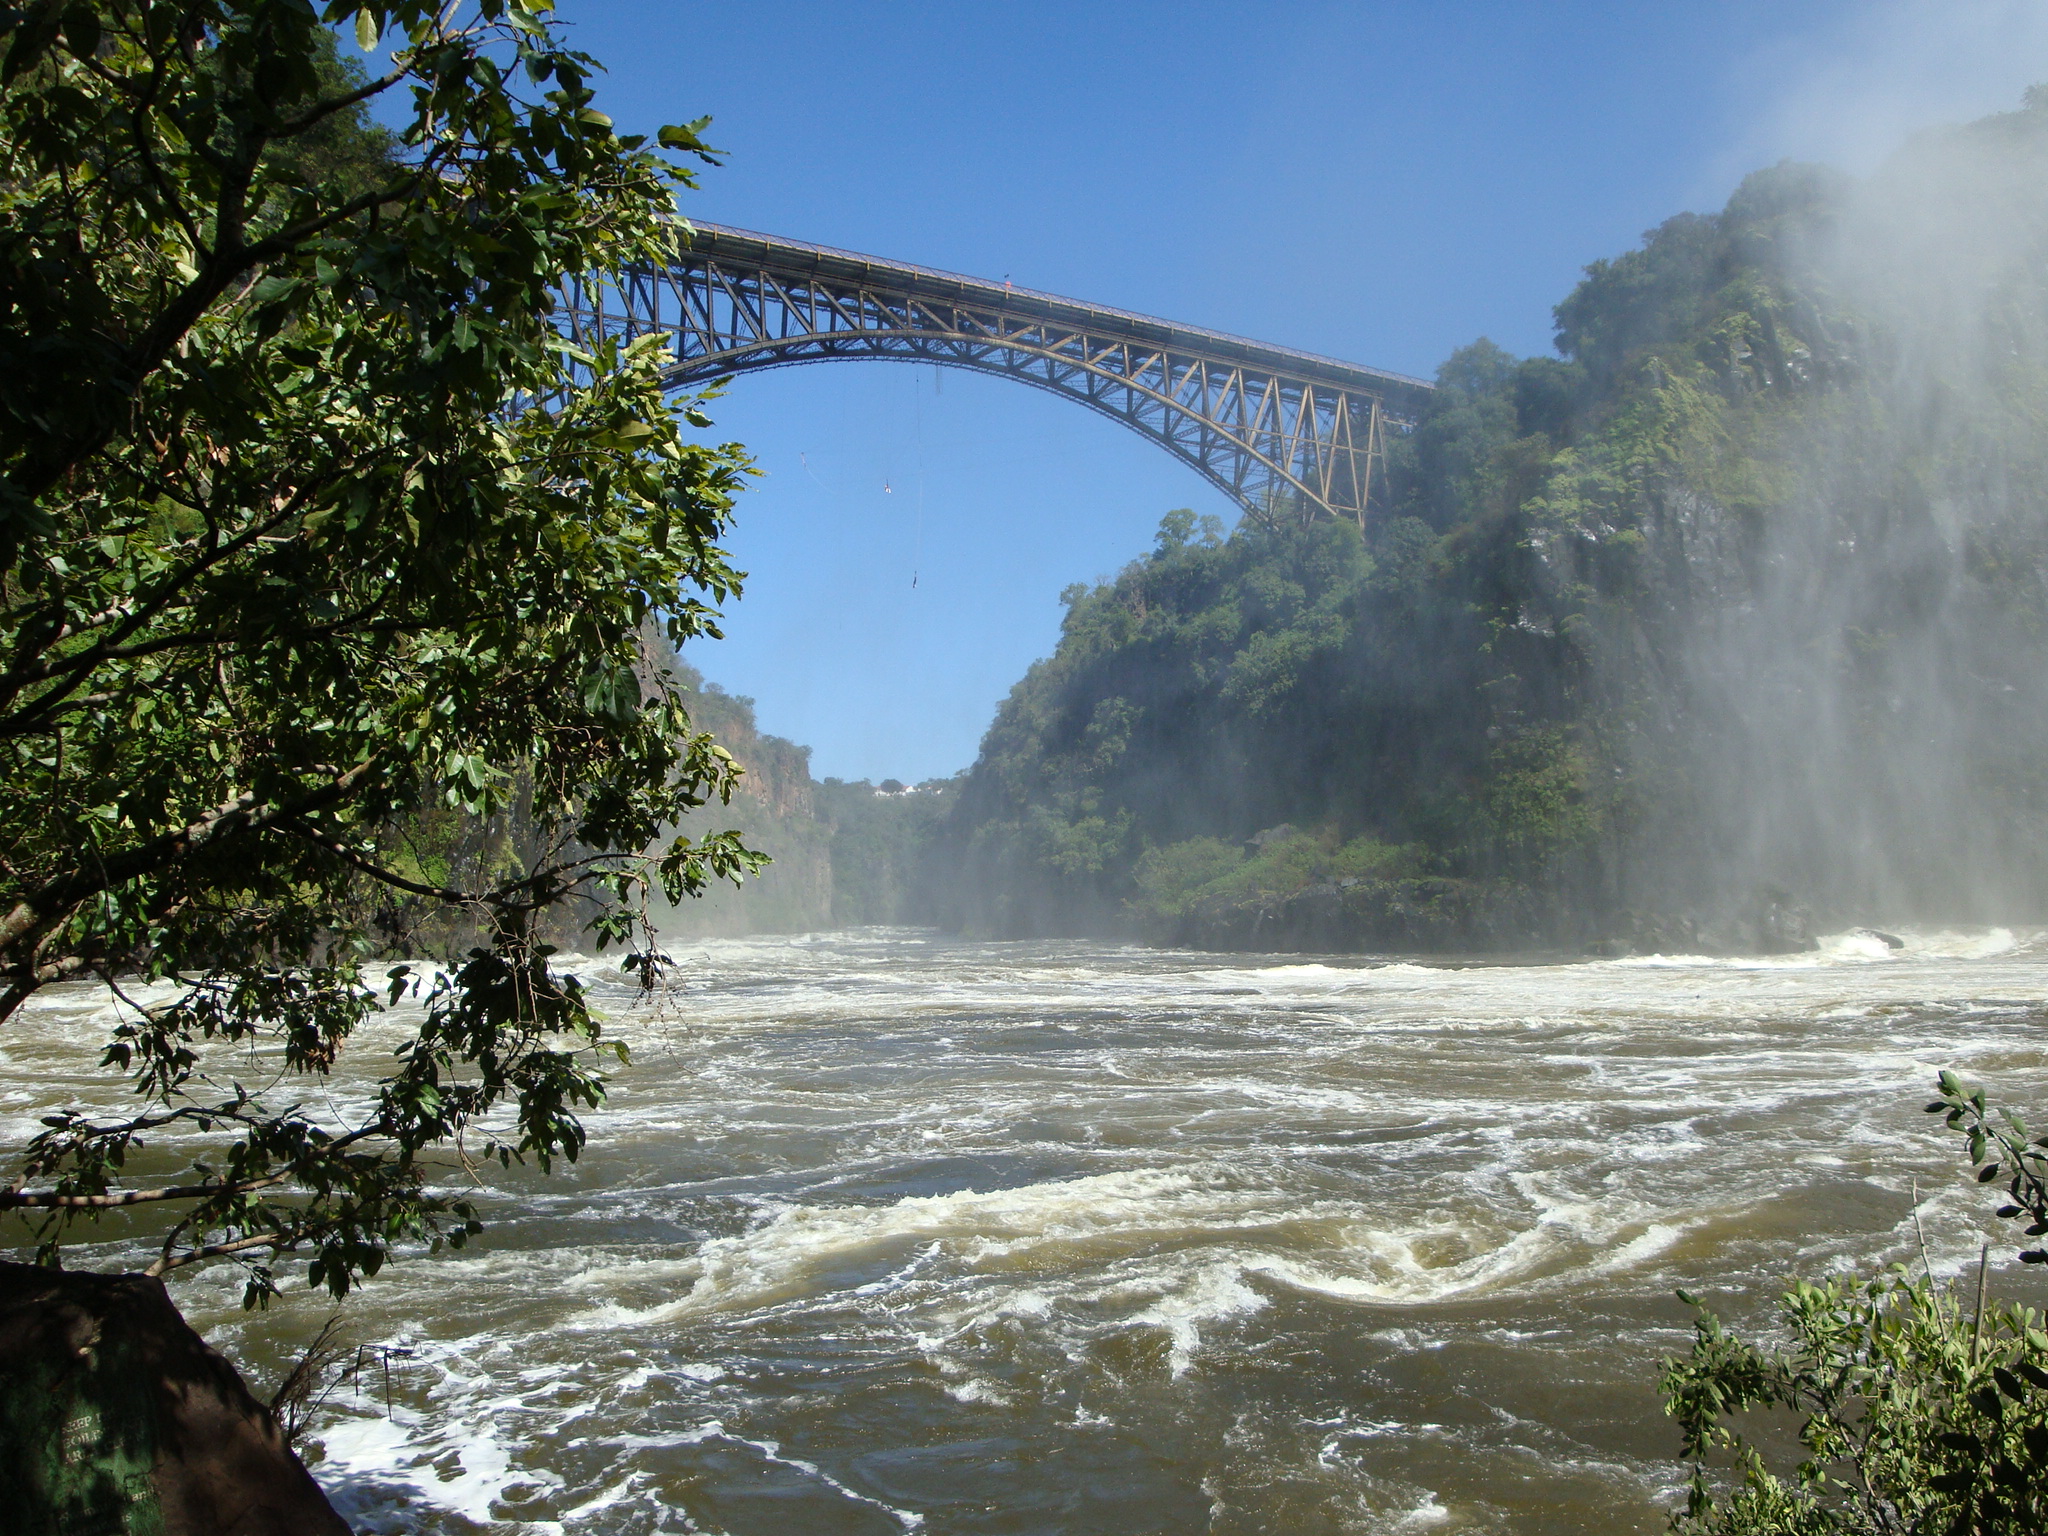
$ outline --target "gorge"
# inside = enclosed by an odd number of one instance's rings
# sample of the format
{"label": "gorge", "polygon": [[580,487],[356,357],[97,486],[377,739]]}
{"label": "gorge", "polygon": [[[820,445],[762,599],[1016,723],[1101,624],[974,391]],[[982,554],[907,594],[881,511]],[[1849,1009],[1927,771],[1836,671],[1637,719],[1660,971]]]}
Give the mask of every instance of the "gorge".
{"label": "gorge", "polygon": [[1800,950],[1822,931],[1923,921],[2033,920],[2043,909],[2048,686],[2042,453],[2048,104],[2038,92],[2022,110],[1919,137],[1868,181],[1790,163],[1750,176],[1718,215],[1675,217],[1625,256],[1596,264],[1557,310],[1559,357],[1515,359],[1482,339],[1446,362],[1412,432],[1390,438],[1387,499],[1360,529],[1335,518],[1247,520],[1232,533],[1179,512],[1162,521],[1155,548],[1103,585],[1070,588],[1059,648],[1017,684],[941,816],[922,816],[888,864],[903,895],[867,914],[999,937],[1111,934],[1223,949]]}
{"label": "gorge", "polygon": [[[1952,1298],[1930,1352],[1968,1368],[1921,1424],[1939,1456],[1975,1455],[1982,1423],[2048,1462],[2048,1331],[1985,1305],[2048,1303],[2048,1269],[2015,1262],[2005,1143],[1922,1112],[1942,1068],[2018,1107],[2048,1103],[2048,89],[1989,119],[1919,134],[1867,178],[1788,161],[1591,268],[1557,307],[1555,356],[1472,341],[1391,413],[1317,412],[1313,358],[1266,362],[1316,431],[1280,464],[1253,433],[1188,462],[1250,512],[1238,525],[1175,508],[1121,570],[1065,588],[1057,644],[1014,683],[962,771],[913,783],[813,777],[810,748],[763,728],[778,710],[720,686],[723,608],[749,579],[726,548],[752,469],[649,342],[563,331],[556,295],[582,271],[666,272],[678,172],[600,111],[544,9],[505,12],[492,45],[562,86],[526,104],[437,8],[415,6],[418,143],[459,105],[463,165],[416,164],[362,117],[363,75],[312,13],[285,4],[236,42],[332,91],[351,176],[411,176],[412,213],[243,143],[247,174],[353,210],[359,288],[311,244],[220,311],[139,407],[120,475],[60,477],[5,598],[26,708],[56,710],[72,748],[19,751],[3,870],[15,889],[0,1106],[20,1172],[4,1193],[16,1254],[190,1320],[184,1354],[272,1458],[367,1536],[883,1536],[1562,1536],[1579,1531],[1771,1536],[1818,1527],[1686,1521],[1686,1469],[1658,1372],[1703,1340],[1693,1296],[1757,1338],[1793,1277],[1892,1275]],[[82,1306],[35,1334],[41,1380],[111,1382],[128,1418],[23,1393],[5,1418],[40,1457],[14,1490],[52,1532],[92,1500],[141,1531],[171,1419]],[[272,76],[203,68],[138,24],[123,65],[203,100]],[[51,122],[118,78],[79,6],[35,45],[80,64]],[[1061,338],[1012,330],[1003,344],[1054,371],[1136,316],[1105,310]],[[962,296],[942,345],[1047,300],[1003,281]],[[184,559],[230,489],[247,524],[221,558]],[[166,223],[116,241],[151,273],[181,247]],[[172,574],[170,620],[106,598]],[[1178,366],[1127,351],[1113,368],[1136,391]],[[13,1320],[56,1285],[9,1264]],[[815,320],[770,361],[848,338]],[[543,401],[507,425],[503,369]],[[693,125],[652,142],[716,163]],[[2039,1355],[1998,1377],[1984,1340]],[[163,513],[162,474],[206,515]],[[144,314],[172,280],[115,295]],[[1300,469],[1347,463],[1312,497]]]}

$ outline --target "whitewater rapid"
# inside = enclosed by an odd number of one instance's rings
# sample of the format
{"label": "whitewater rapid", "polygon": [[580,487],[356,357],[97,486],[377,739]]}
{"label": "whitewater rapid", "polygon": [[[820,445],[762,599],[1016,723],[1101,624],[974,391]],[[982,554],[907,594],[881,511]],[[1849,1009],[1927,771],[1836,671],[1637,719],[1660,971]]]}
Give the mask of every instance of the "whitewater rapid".
{"label": "whitewater rapid", "polygon": [[[1524,964],[1195,955],[1081,944],[977,945],[904,929],[690,945],[679,983],[649,1001],[607,963],[578,966],[634,1049],[579,1165],[551,1179],[516,1172],[481,1194],[488,1233],[466,1252],[396,1262],[342,1309],[364,1365],[331,1396],[311,1440],[316,1474],[358,1529],[377,1532],[1114,1533],[1659,1531],[1679,1474],[1654,1390],[1658,1361],[1686,1346],[1685,1284],[1752,1326],[1790,1275],[1923,1259],[1952,1275],[1997,1225],[1923,1103],[1935,1070],[1951,1066],[2020,1108],[2048,1107],[2048,945],[2010,930],[1836,936],[1814,954],[1742,961],[1688,956]],[[16,1142],[56,1104],[114,1100],[91,1066],[108,1000],[84,986],[57,990],[0,1047],[6,1132]],[[266,1314],[243,1314],[232,1270],[177,1280],[186,1312],[265,1389],[330,1309],[299,1286]],[[339,1102],[371,1081],[396,1017],[359,1040],[334,1091]],[[2035,1277],[2006,1266],[1993,1286],[2037,1301]],[[132,1260],[118,1236],[79,1263]]]}

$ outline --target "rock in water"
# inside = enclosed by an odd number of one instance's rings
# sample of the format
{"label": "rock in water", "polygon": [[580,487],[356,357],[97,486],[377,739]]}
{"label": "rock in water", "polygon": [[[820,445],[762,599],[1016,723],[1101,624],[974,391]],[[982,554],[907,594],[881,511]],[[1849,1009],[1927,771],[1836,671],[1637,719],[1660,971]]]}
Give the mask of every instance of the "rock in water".
{"label": "rock in water", "polygon": [[0,1525],[17,1536],[349,1536],[349,1531],[229,1362],[207,1346],[179,1315],[160,1280],[147,1276],[65,1272],[0,1261],[0,1512]]}

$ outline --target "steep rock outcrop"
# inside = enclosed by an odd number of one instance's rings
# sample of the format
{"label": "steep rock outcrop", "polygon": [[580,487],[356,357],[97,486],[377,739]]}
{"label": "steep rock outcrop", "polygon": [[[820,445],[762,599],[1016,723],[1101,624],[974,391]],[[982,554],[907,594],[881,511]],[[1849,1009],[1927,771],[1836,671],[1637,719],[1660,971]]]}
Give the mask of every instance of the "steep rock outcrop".
{"label": "steep rock outcrop", "polygon": [[0,1261],[0,1490],[0,1525],[15,1536],[349,1536],[349,1531],[230,1363],[206,1345],[179,1315],[160,1280],[144,1276],[65,1272]]}

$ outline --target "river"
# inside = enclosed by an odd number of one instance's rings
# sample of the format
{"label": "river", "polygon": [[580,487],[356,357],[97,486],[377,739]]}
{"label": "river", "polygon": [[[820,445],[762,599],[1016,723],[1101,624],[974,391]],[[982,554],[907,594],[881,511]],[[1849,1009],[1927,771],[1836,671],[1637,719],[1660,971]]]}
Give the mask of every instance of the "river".
{"label": "river", "polygon": [[[496,1177],[481,1204],[490,1229],[466,1252],[397,1261],[343,1308],[360,1367],[330,1395],[308,1454],[338,1506],[364,1531],[882,1536],[886,1533],[1624,1533],[1661,1531],[1679,1474],[1654,1379],[1690,1335],[1680,1284],[1755,1327],[1789,1275],[1920,1259],[1913,1196],[1935,1269],[1957,1274],[1996,1223],[1924,1103],[1937,1066],[1987,1081],[2014,1106],[2048,1107],[2048,944],[2004,931],[1835,936],[1810,956],[1508,963],[1188,954],[1080,943],[984,944],[904,929],[685,945],[681,983],[647,1003],[607,964],[580,968],[635,1048],[576,1168]],[[110,1099],[89,1065],[105,999],[67,986],[11,1026],[4,1054],[10,1136],[57,1102]],[[295,1278],[284,1303],[246,1315],[232,1270],[176,1279],[186,1313],[265,1390],[331,1309]],[[1994,1271],[1994,1295],[2042,1299],[2016,1265]],[[78,1265],[134,1261],[117,1235]],[[378,1029],[349,1058],[375,1073]]]}

